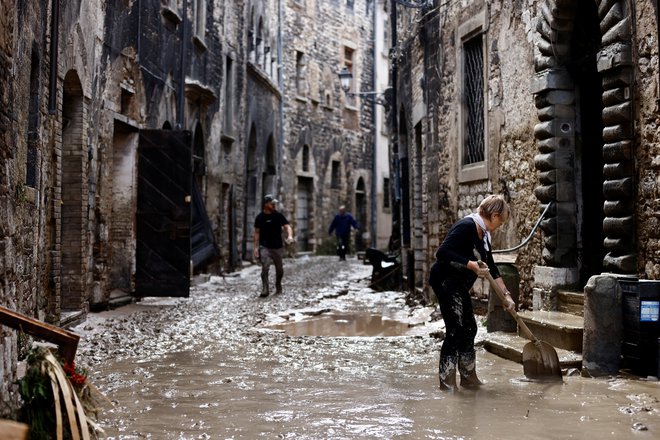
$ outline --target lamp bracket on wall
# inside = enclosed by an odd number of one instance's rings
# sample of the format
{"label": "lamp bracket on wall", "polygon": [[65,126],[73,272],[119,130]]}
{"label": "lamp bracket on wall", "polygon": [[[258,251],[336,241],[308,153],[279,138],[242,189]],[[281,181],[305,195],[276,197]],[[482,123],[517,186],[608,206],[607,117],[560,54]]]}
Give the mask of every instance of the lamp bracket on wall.
{"label": "lamp bracket on wall", "polygon": [[349,69],[345,66],[338,75],[339,77],[342,89],[347,96],[354,97],[358,97],[374,101],[377,105],[382,105],[388,109],[392,101],[393,88],[389,87],[381,92],[376,91],[358,92],[350,92],[353,76]]}

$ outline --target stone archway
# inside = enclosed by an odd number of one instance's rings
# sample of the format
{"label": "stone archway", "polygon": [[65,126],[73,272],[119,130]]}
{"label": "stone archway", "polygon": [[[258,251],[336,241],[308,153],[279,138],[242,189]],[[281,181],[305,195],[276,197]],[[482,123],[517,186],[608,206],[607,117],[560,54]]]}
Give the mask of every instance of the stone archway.
{"label": "stone archway", "polygon": [[[597,97],[589,98],[573,70],[576,45],[574,40],[577,26],[585,26],[578,3],[571,0],[545,0],[537,26],[539,36],[538,51],[534,59],[535,77],[531,83],[540,122],[534,127],[539,153],[535,158],[535,165],[539,173],[540,186],[536,188],[535,194],[544,209],[549,203],[553,204],[542,226],[545,236],[543,259],[546,266],[573,271],[564,278],[565,284],[577,284],[580,279],[581,256],[579,252],[581,236],[580,224],[585,220],[594,224],[602,221],[602,262],[597,269],[617,273],[633,273],[637,270],[634,249],[633,202],[633,144],[632,91],[633,72],[631,8],[629,2],[622,0],[596,0],[593,8],[594,20],[598,21],[600,39],[594,62],[602,87]],[[583,128],[581,109],[585,107],[583,99],[597,100],[603,116],[599,122],[602,134],[598,151],[594,153],[584,153],[582,140],[575,133]],[[602,189],[602,210],[598,216],[583,213],[589,206],[583,201]],[[586,158],[582,154],[594,154],[600,162],[596,161],[598,172],[586,176]],[[586,252],[588,243],[583,243]]]}
{"label": "stone archway", "polygon": [[60,209],[61,224],[60,229],[61,255],[61,311],[66,312],[85,311],[87,287],[87,244],[88,214],[87,159],[88,153],[85,144],[85,108],[82,86],[77,72],[71,69],[66,75],[64,81],[61,116],[62,124],[61,204]]}

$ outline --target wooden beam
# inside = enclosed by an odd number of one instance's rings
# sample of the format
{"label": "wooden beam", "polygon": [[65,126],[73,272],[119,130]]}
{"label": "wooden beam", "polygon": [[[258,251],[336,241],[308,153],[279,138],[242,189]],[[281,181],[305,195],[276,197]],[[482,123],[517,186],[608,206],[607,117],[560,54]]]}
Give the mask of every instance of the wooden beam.
{"label": "wooden beam", "polygon": [[28,433],[29,429],[28,425],[21,423],[8,420],[0,420],[0,439],[7,440],[28,440]]}
{"label": "wooden beam", "polygon": [[73,363],[80,336],[74,333],[56,326],[51,325],[11,310],[0,305],[0,323],[23,332],[58,345],[59,352],[63,359],[69,363]]}

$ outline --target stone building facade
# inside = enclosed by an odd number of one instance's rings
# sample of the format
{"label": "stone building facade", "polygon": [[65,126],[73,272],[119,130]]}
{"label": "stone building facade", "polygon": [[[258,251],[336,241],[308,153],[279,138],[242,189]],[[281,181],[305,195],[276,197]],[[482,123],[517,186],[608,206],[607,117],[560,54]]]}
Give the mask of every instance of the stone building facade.
{"label": "stone building facade", "polygon": [[[3,214],[0,219],[3,246],[1,304],[22,314],[63,327],[84,320],[89,309],[106,307],[115,295],[134,295],[141,282],[141,268],[148,267],[151,256],[141,244],[146,224],[156,219],[174,244],[181,241],[188,254],[176,273],[188,286],[191,266],[219,271],[236,266],[240,258],[235,237],[242,236],[244,209],[244,140],[247,86],[247,5],[242,2],[182,1],[94,2],[21,1],[15,9],[10,2],[3,2],[2,50],[4,75],[0,94],[6,101],[2,130],[2,180]],[[2,325],[2,414],[16,406],[16,365],[31,341]],[[143,196],[150,193],[178,194],[167,219],[148,211],[163,200]],[[168,274],[154,283],[168,296]],[[169,154],[178,148],[182,141],[183,160],[176,162]],[[181,180],[182,188],[171,188]],[[187,294],[187,287],[176,294]]]}
{"label": "stone building facade", "polygon": [[560,0],[529,0],[509,2],[474,0],[411,3],[397,6],[398,34],[394,52],[398,109],[398,154],[405,169],[399,172],[403,188],[409,188],[408,203],[401,203],[402,235],[407,221],[412,235],[402,245],[408,274],[419,288],[424,286],[437,247],[453,222],[475,209],[488,193],[503,193],[513,206],[511,221],[494,235],[494,248],[503,250],[520,244],[547,207],[546,215],[528,244],[511,254],[519,273],[523,307],[550,308],[553,294],[558,288],[581,290],[591,276],[607,273],[659,280],[657,223],[659,218],[658,132],[658,5],[653,1],[602,0],[579,2]]}
{"label": "stone building facade", "polygon": [[[338,11],[335,0],[308,2],[189,0],[83,1],[0,1],[0,39],[0,135],[1,260],[0,305],[39,320],[64,327],[83,321],[90,309],[108,307],[117,297],[153,295],[187,295],[192,271],[221,272],[234,269],[252,258],[253,221],[265,193],[276,193],[297,234],[299,251],[314,250],[339,202],[348,204],[368,226],[375,216],[371,207],[373,160],[372,130],[373,106],[358,100],[349,104],[340,89],[337,75],[350,48],[356,73],[356,86],[373,87],[373,2],[345,2]],[[1,414],[10,414],[19,402],[15,387],[17,363],[31,343],[29,336],[0,325]],[[364,228],[368,242],[370,226]]]}
{"label": "stone building facade", "polygon": [[346,1],[308,0],[288,0],[284,11],[283,34],[284,62],[283,66],[284,86],[284,121],[283,158],[286,169],[291,171],[282,181],[282,198],[296,234],[298,251],[314,251],[325,242],[335,244],[327,233],[329,225],[339,206],[344,204],[362,227],[361,234],[356,234],[354,243],[359,250],[371,245],[373,227],[377,210],[372,205],[376,191],[372,179],[375,154],[373,126],[375,107],[374,101],[343,93],[337,77],[344,66],[348,67],[353,76],[350,92],[374,91],[374,2],[370,0]]}

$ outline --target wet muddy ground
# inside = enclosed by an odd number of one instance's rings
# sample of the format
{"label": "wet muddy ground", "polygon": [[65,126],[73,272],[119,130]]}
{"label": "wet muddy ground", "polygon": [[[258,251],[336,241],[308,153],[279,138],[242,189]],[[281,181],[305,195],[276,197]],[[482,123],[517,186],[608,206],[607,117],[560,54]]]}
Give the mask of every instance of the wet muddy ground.
{"label": "wet muddy ground", "polygon": [[[88,321],[75,329],[82,337],[76,361],[89,369],[92,381],[112,403],[105,403],[99,418],[107,439],[394,439],[501,439],[658,438],[660,434],[660,383],[625,377],[593,379],[567,375],[562,383],[543,384],[525,381],[521,366],[478,349],[477,357],[478,371],[485,384],[480,390],[449,394],[438,390],[437,363],[441,339],[428,336],[442,332],[442,321],[429,322],[433,308],[407,308],[402,292],[375,292],[367,287],[372,268],[356,260],[340,262],[331,257],[307,257],[285,261],[284,295],[258,298],[259,268],[255,266],[225,277],[213,277],[194,288],[187,299],[151,298],[115,310],[90,315]],[[485,330],[481,327],[477,342]]]}

